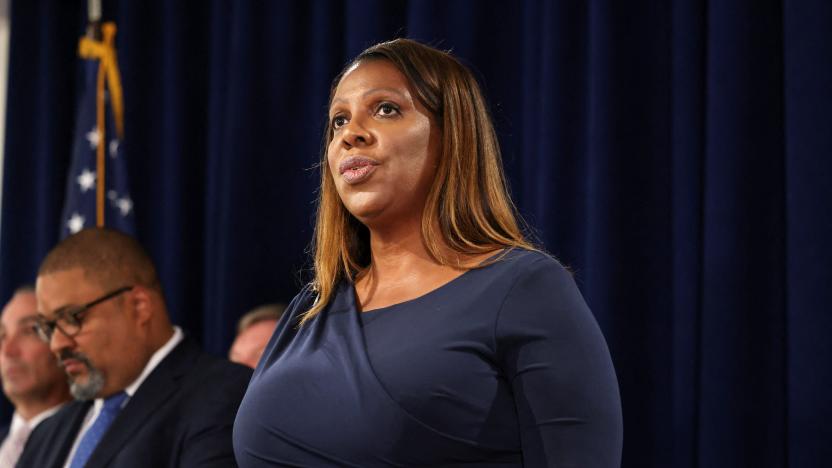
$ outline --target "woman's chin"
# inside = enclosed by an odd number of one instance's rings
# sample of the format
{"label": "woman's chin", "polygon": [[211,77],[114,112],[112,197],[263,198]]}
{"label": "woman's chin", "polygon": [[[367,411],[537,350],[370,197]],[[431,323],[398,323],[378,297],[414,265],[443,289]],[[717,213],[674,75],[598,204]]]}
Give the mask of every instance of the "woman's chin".
{"label": "woman's chin", "polygon": [[387,230],[391,228],[398,228],[404,225],[411,225],[415,220],[417,228],[421,220],[424,204],[415,203],[406,205],[389,197],[380,197],[378,193],[361,193],[341,200],[349,213],[367,227],[371,229]]}
{"label": "woman's chin", "polygon": [[376,223],[381,219],[383,219],[383,209],[379,207],[375,207],[371,205],[360,205],[356,206],[347,206],[348,211],[363,224],[368,225]]}
{"label": "woman's chin", "polygon": [[381,200],[378,193],[365,192],[355,193],[350,194],[345,197],[342,196],[342,201],[347,209],[352,215],[363,223],[366,221],[371,221],[382,215],[385,210],[387,203]]}

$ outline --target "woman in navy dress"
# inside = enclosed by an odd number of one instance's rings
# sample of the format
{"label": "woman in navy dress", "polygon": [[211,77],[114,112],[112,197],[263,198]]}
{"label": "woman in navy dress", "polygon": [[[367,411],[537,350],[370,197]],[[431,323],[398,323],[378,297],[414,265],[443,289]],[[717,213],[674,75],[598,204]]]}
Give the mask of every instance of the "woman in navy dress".
{"label": "woman in navy dress", "polygon": [[507,195],[498,145],[483,96],[470,71],[448,54],[409,40],[399,39],[367,48],[337,77],[332,86],[314,244],[315,278],[290,304],[258,365],[234,425],[234,448],[241,468],[273,466],[312,467],[453,466],[490,467],[615,467],[621,465],[622,425],[618,385],[605,340],[567,270],[524,238],[513,204]]}

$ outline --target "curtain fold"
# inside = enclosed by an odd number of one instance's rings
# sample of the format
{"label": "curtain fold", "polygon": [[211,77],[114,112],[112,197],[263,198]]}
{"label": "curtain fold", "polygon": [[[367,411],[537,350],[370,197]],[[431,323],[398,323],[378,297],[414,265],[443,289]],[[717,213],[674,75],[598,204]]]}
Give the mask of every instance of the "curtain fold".
{"label": "curtain fold", "polygon": [[786,379],[783,385],[786,395],[787,421],[786,444],[789,466],[816,466],[832,458],[832,446],[829,442],[828,422],[832,413],[832,402],[826,390],[832,381],[832,339],[832,314],[828,313],[832,298],[830,267],[832,263],[832,187],[832,133],[829,126],[832,118],[832,3],[820,0],[810,1],[785,0],[783,4],[784,97],[783,106],[785,120],[783,129],[785,150],[783,155],[785,196],[784,218],[785,226],[785,365]]}

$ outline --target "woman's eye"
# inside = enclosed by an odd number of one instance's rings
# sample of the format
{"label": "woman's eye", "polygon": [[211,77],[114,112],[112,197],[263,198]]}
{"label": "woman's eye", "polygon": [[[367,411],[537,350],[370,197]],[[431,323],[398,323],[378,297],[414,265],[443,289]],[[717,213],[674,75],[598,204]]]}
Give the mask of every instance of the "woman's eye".
{"label": "woman's eye", "polygon": [[377,113],[382,116],[390,116],[394,115],[398,113],[398,107],[390,103],[383,103],[378,106]]}
{"label": "woman's eye", "polygon": [[335,129],[339,128],[345,124],[346,124],[346,118],[343,116],[336,116],[332,119],[331,124],[332,128]]}

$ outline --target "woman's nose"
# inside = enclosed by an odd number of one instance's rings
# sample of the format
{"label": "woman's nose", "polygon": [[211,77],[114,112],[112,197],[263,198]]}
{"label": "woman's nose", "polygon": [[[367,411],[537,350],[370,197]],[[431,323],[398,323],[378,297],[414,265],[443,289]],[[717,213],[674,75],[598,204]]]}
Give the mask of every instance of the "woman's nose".
{"label": "woman's nose", "polygon": [[342,140],[344,145],[348,147],[359,147],[366,146],[372,143],[372,135],[360,122],[353,120],[346,124],[342,129]]}

